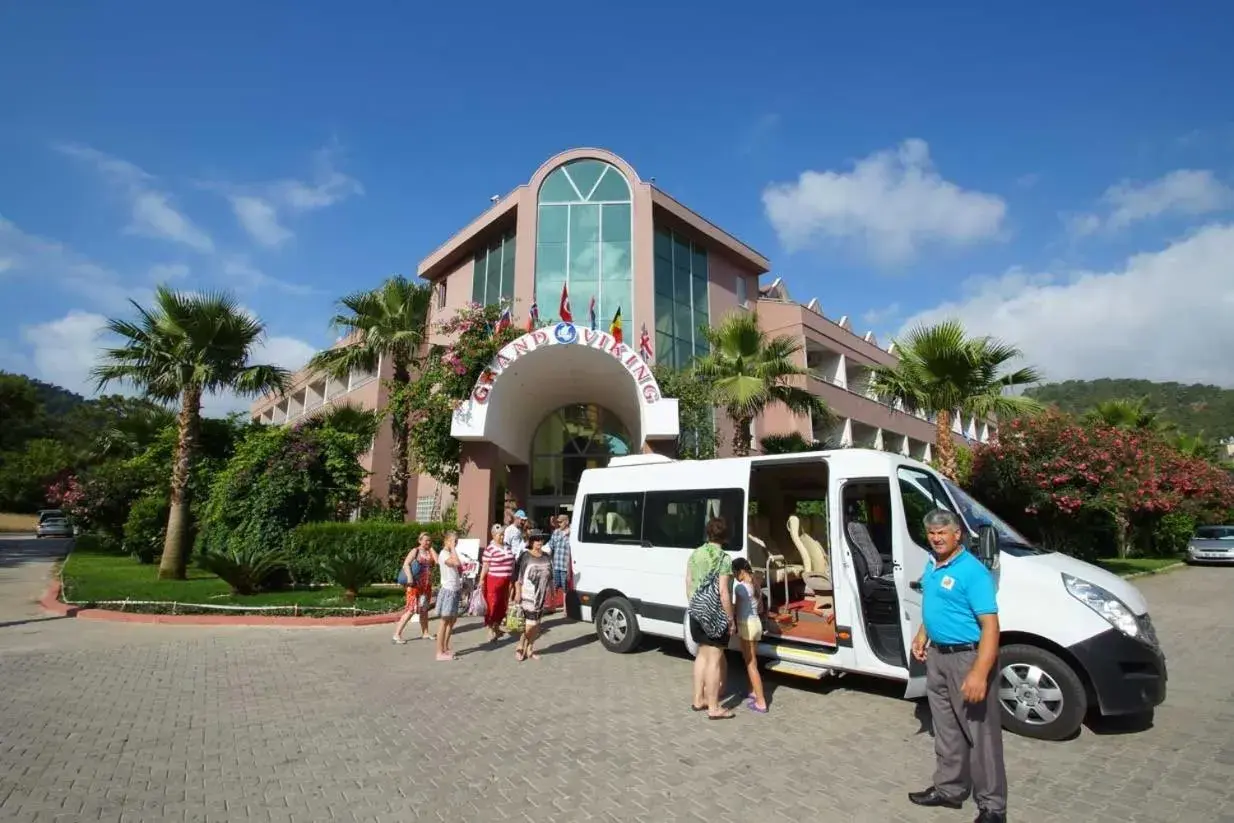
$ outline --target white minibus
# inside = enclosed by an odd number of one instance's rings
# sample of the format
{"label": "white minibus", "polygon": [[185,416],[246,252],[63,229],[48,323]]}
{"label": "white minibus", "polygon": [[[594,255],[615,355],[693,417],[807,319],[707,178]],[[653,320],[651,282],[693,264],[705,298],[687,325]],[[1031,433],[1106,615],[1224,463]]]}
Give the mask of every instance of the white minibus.
{"label": "white minibus", "polygon": [[693,646],[686,630],[685,566],[690,552],[703,542],[704,525],[712,516],[726,519],[731,533],[726,549],[733,557],[746,556],[762,577],[767,616],[759,654],[768,670],[810,678],[853,672],[904,681],[906,699],[925,695],[925,671],[907,652],[921,621],[920,579],[929,554],[922,517],[937,506],[958,512],[967,526],[969,546],[996,574],[1002,634],[997,686],[1005,728],[1025,736],[1057,740],[1073,735],[1092,709],[1106,715],[1146,714],[1165,699],[1167,670],[1142,594],[1131,583],[1086,562],[1039,549],[957,486],[922,463],[891,453],[861,449],[681,462],[654,453],[614,458],[607,468],[584,471],[576,495],[571,532],[574,586],[567,609],[574,618],[593,621],[600,641],[609,651],[633,651],[644,635],[680,639]]}

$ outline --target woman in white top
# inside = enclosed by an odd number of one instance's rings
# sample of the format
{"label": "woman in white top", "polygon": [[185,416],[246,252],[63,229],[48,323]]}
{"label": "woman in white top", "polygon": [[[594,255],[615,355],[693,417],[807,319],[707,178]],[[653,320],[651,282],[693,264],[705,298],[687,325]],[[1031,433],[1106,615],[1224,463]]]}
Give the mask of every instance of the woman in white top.
{"label": "woman in white top", "polygon": [[436,660],[441,661],[451,661],[457,659],[450,646],[454,627],[459,613],[462,584],[461,573],[461,562],[457,549],[457,532],[448,530],[444,537],[442,549],[438,555],[440,571],[440,586],[437,598],[437,607],[440,624],[437,636],[437,649]]}

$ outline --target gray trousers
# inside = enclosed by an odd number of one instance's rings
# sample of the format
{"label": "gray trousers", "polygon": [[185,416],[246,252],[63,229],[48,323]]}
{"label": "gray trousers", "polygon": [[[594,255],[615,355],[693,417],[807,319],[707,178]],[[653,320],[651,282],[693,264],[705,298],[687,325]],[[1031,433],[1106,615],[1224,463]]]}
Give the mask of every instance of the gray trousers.
{"label": "gray trousers", "polygon": [[936,760],[934,785],[940,794],[961,801],[971,793],[980,809],[998,813],[1006,813],[1007,785],[1003,755],[1001,711],[997,695],[997,668],[992,672],[985,702],[966,704],[960,687],[976,659],[976,651],[943,654],[936,648],[929,648],[927,660],[927,693],[934,731]]}

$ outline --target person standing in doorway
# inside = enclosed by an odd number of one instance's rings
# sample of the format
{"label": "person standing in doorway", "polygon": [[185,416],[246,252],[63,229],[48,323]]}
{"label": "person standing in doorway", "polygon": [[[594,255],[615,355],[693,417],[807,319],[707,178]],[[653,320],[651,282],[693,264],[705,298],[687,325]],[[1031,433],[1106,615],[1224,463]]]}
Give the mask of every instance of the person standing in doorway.
{"label": "person standing in doorway", "polygon": [[723,546],[728,534],[727,522],[721,518],[712,518],[705,526],[706,543],[695,550],[687,560],[686,599],[688,604],[702,585],[714,577],[723,615],[727,622],[727,630],[722,637],[710,637],[702,624],[692,614],[689,619],[689,629],[698,649],[694,664],[692,709],[697,712],[706,711],[709,719],[732,719],[736,714],[723,708],[720,702],[724,683],[726,663],[725,653],[732,636],[735,632],[734,609],[731,593],[732,563]]}
{"label": "person standing in doorway", "polygon": [[924,523],[933,554],[921,579],[923,598],[923,624],[912,643],[913,658],[926,664],[928,701],[934,728],[936,768],[932,787],[908,795],[915,805],[959,809],[971,791],[979,809],[975,823],[1006,823],[1007,783],[1003,754],[1000,705],[995,684],[999,646],[999,629],[995,581],[989,569],[962,545],[963,526],[957,514],[938,508],[925,516]]}
{"label": "person standing in doorway", "polygon": [[506,527],[504,535],[504,544],[510,551],[516,561],[527,548],[526,536],[527,517],[524,510],[520,509],[514,512],[512,522]]}
{"label": "person standing in doorway", "polygon": [[490,641],[495,641],[501,636],[510,598],[511,581],[514,571],[515,561],[513,553],[504,545],[502,524],[494,524],[490,530],[491,540],[482,553],[478,585],[483,593],[485,604],[485,623]]}
{"label": "person standing in doorway", "polygon": [[570,533],[570,516],[563,514],[556,518],[556,527],[551,536],[549,542],[553,573],[554,605],[560,597],[563,610],[565,606],[565,598],[571,582]]}

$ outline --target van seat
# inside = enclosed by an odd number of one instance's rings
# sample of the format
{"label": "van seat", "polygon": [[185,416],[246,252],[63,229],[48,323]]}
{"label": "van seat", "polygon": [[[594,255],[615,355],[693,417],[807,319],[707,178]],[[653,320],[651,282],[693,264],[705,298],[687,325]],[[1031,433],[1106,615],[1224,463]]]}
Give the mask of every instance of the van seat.
{"label": "van seat", "polygon": [[803,579],[811,592],[818,595],[833,595],[834,591],[829,558],[822,546],[812,535],[802,530],[800,518],[795,514],[787,519],[787,531],[806,563]]}

